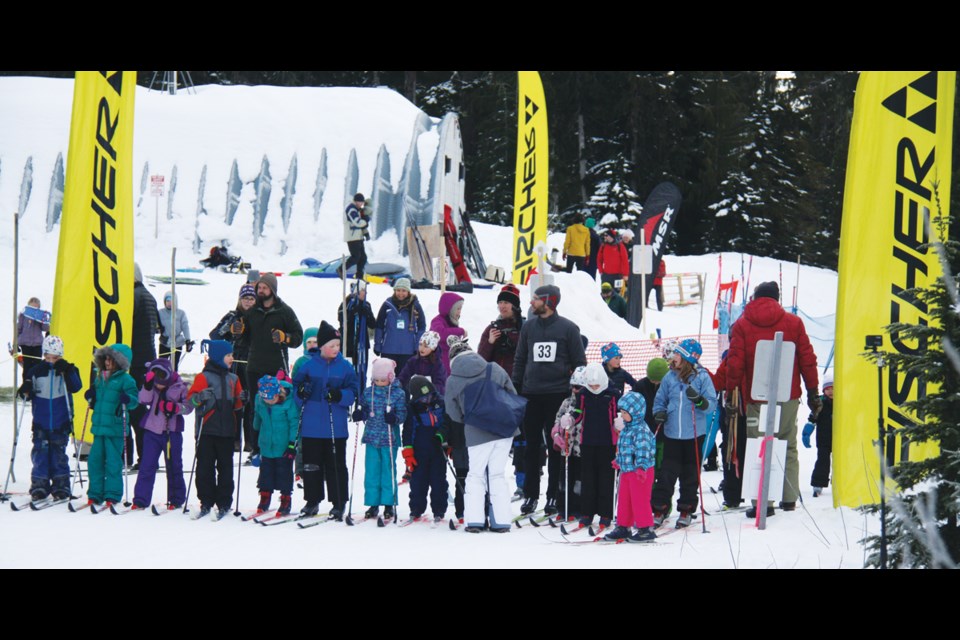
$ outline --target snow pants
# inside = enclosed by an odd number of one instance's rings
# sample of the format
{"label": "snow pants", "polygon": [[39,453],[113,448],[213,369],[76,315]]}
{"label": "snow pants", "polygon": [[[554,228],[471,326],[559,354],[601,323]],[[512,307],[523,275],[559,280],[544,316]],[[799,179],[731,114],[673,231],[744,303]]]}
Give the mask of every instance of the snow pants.
{"label": "snow pants", "polygon": [[582,476],[581,517],[591,519],[596,514],[602,519],[612,520],[614,508],[615,471],[611,464],[615,457],[616,452],[615,447],[611,445],[581,445],[581,454]]}
{"label": "snow pants", "polygon": [[524,492],[525,497],[539,499],[541,470],[544,463],[544,451],[547,451],[548,474],[546,495],[547,499],[557,498],[563,466],[563,455],[553,448],[550,433],[555,421],[560,405],[569,396],[568,392],[548,394],[524,394],[528,399],[523,425],[523,432],[526,442]]}
{"label": "snow pants", "polygon": [[385,447],[367,445],[365,453],[364,502],[365,506],[393,506],[397,504],[396,484],[397,457],[399,446]]}
{"label": "snow pants", "polygon": [[512,436],[468,447],[469,461],[469,470],[466,481],[465,511],[464,515],[467,526],[485,527],[485,497],[488,490],[490,503],[489,518],[491,529],[507,529],[511,528],[510,497],[511,493],[505,477],[505,471],[512,442]]}
{"label": "snow pants", "polygon": [[671,506],[675,486],[679,478],[680,491],[677,503],[677,510],[691,513],[696,511],[699,503],[698,499],[699,483],[698,473],[701,462],[701,455],[705,434],[697,438],[684,440],[664,438],[664,454],[661,466],[657,473],[651,499],[653,508]]}
{"label": "snow pants", "polygon": [[817,426],[816,433],[817,459],[813,471],[811,479],[811,486],[823,488],[829,486],[832,447],[832,425],[830,426]]}
{"label": "snow pants", "polygon": [[96,435],[88,457],[88,472],[89,478],[88,497],[98,503],[108,500],[115,503],[120,502],[123,497],[123,456],[124,438],[120,436],[104,436]]}
{"label": "snow pants", "polygon": [[164,456],[167,488],[167,505],[182,506],[186,499],[186,489],[183,473],[182,453],[183,439],[183,432],[169,432],[170,451],[166,453],[167,441],[167,434],[159,434],[146,430],[144,434],[144,446],[134,492],[134,504],[144,508],[151,504],[153,491],[160,458]]}
{"label": "snow pants", "polygon": [[618,526],[645,528],[653,526],[653,516],[651,506],[651,499],[652,491],[655,481],[655,469],[652,467],[646,470],[638,469],[631,472],[621,472],[617,510],[617,522]]}
{"label": "snow pants", "polygon": [[447,466],[444,454],[437,444],[432,446],[415,448],[416,465],[410,479],[410,494],[409,503],[411,515],[416,516],[422,515],[426,511],[428,489],[430,493],[430,506],[434,517],[443,517],[446,512],[448,497]]}
{"label": "snow pants", "polygon": [[64,430],[50,431],[46,430],[35,424],[33,426],[31,458],[32,462],[31,479],[31,493],[43,489],[47,494],[51,491],[69,491],[70,485],[70,476],[69,459],[66,453],[66,449],[69,439],[69,423]]}
{"label": "snow pants", "polygon": [[258,485],[258,490],[268,492],[278,491],[283,495],[291,496],[293,488],[293,461],[282,457],[276,458],[261,457],[257,487]]}
{"label": "snow pants", "polygon": [[317,504],[325,498],[324,482],[326,482],[327,495],[334,508],[343,509],[347,501],[348,481],[348,473],[346,463],[346,438],[338,438],[334,440],[327,438],[315,438],[303,437],[301,441],[304,468],[302,477],[304,486],[304,500],[309,504]]}
{"label": "snow pants", "polygon": [[234,489],[233,468],[234,436],[218,436],[202,434],[197,445],[197,457],[196,484],[198,496],[202,507],[211,508],[215,506],[220,509],[228,509],[232,506]]}
{"label": "snow pants", "polygon": [[[797,416],[799,404],[799,398],[783,403],[779,403],[781,414],[778,431],[775,435],[776,439],[787,441],[787,458],[783,466],[786,474],[782,496],[783,502],[796,502],[799,497],[799,467],[797,441]],[[747,435],[751,438],[762,438],[764,433],[764,425],[759,425],[760,404],[751,403],[747,405]],[[771,505],[775,500],[769,500]]]}

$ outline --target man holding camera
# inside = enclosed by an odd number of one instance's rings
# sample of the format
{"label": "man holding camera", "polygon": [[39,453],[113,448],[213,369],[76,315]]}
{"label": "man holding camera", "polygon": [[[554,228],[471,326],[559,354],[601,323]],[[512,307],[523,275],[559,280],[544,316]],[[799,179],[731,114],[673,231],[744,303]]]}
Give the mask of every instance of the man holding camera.
{"label": "man holding camera", "polygon": [[[753,377],[757,342],[761,340],[773,340],[776,332],[782,331],[784,342],[793,342],[796,346],[790,400],[780,404],[781,412],[777,438],[787,441],[786,473],[781,508],[786,511],[794,510],[799,496],[799,467],[797,451],[797,417],[801,388],[801,377],[807,392],[807,404],[815,417],[822,407],[818,389],[817,359],[801,318],[785,311],[779,302],[779,288],[776,282],[763,282],[755,288],[753,298],[731,329],[731,340],[727,359],[726,384],[727,414],[745,408],[748,438],[763,437],[763,425],[759,425],[760,405],[751,394],[751,383]],[[738,387],[742,391],[739,409],[731,402]],[[756,507],[747,511],[747,517],[756,517]],[[768,517],[775,512],[771,501],[767,509]]]}

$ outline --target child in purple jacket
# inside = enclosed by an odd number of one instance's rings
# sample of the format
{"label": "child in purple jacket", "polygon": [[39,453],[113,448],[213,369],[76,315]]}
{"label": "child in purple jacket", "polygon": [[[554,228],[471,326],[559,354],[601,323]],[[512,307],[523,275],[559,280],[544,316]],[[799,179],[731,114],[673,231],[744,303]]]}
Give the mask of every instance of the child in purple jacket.
{"label": "child in purple jacket", "polygon": [[183,475],[182,452],[184,422],[183,415],[193,411],[193,405],[187,401],[188,386],[173,369],[169,359],[161,358],[148,363],[143,385],[137,399],[147,408],[140,425],[144,430],[144,447],[134,493],[133,510],[145,509],[150,505],[160,456],[164,454],[167,485],[167,509],[176,509],[182,506],[186,498],[186,489]]}
{"label": "child in purple jacket", "polygon": [[397,378],[403,388],[407,389],[412,376],[419,375],[429,378],[439,395],[443,397],[447,375],[437,348],[441,339],[437,332],[431,330],[424,332],[420,339],[418,347],[418,353],[406,362]]}

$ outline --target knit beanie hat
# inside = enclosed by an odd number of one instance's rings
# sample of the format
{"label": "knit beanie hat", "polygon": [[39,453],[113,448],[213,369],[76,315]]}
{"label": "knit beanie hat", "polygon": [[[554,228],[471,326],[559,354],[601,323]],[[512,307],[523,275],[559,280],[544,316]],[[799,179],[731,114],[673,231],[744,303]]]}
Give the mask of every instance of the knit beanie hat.
{"label": "knit beanie hat", "polygon": [[62,339],[59,336],[49,335],[44,338],[42,345],[42,352],[44,355],[48,354],[55,355],[62,358],[64,354],[64,347]]}
{"label": "knit beanie hat", "polygon": [[394,282],[393,287],[394,290],[403,289],[410,292],[411,288],[411,283],[409,278],[405,277],[400,277]]}
{"label": "knit beanie hat", "polygon": [[382,380],[387,380],[390,384],[395,380],[395,372],[396,362],[389,358],[379,358],[373,361],[371,378],[375,381]]}
{"label": "knit beanie hat", "polygon": [[435,387],[432,383],[429,378],[419,375],[415,375],[411,377],[408,386],[408,390],[411,395],[411,402],[415,402],[421,398],[437,393]]}
{"label": "knit beanie hat", "polygon": [[450,335],[447,339],[447,343],[449,348],[449,358],[452,363],[454,358],[466,352],[472,351],[467,338],[454,335]]}
{"label": "knit beanie hat", "polygon": [[611,292],[613,289],[612,284],[608,282],[604,282],[601,286],[601,291],[604,292]]}
{"label": "knit beanie hat", "polygon": [[825,392],[827,388],[831,388],[834,386],[833,381],[833,372],[825,374],[824,373],[822,387]]}
{"label": "knit beanie hat", "polygon": [[227,365],[224,362],[224,357],[233,352],[233,347],[231,343],[223,340],[203,340],[201,343],[201,352],[206,352],[210,361],[219,368],[226,369]]}
{"label": "knit beanie hat", "polygon": [[545,305],[554,310],[556,310],[561,298],[560,289],[554,285],[545,285],[535,289],[535,295],[544,301]]}
{"label": "knit beanie hat", "polygon": [[754,291],[754,298],[767,297],[779,301],[780,297],[780,293],[778,285],[775,281],[770,281],[768,282],[763,282],[756,287]]}
{"label": "knit beanie hat", "polygon": [[258,382],[258,394],[265,400],[271,400],[279,394],[280,388],[279,382],[275,377],[268,375],[263,375]]}
{"label": "knit beanie hat", "polygon": [[256,284],[262,283],[266,284],[270,289],[273,295],[277,295],[278,291],[278,283],[276,275],[272,273],[268,272],[262,274]]}
{"label": "knit beanie hat", "polygon": [[513,307],[518,308],[520,307],[520,293],[518,288],[513,284],[511,283],[504,286],[498,296],[497,302],[506,301],[510,303]]}
{"label": "knit beanie hat", "polygon": [[256,287],[250,283],[245,283],[241,287],[237,298],[250,297],[256,298]]}
{"label": "knit beanie hat", "polygon": [[589,217],[585,219],[584,224],[588,229],[593,229],[596,225],[596,221],[593,217]]}
{"label": "knit beanie hat", "polygon": [[341,340],[341,335],[339,331],[330,324],[325,321],[321,321],[321,324],[316,334],[318,347],[322,347],[332,340]]}
{"label": "knit beanie hat", "polygon": [[669,365],[666,359],[657,357],[650,360],[647,364],[647,377],[652,381],[657,382],[661,381],[669,370]]}
{"label": "knit beanie hat", "polygon": [[616,343],[611,342],[604,345],[601,349],[601,356],[603,364],[605,364],[614,358],[623,356],[619,347]]}

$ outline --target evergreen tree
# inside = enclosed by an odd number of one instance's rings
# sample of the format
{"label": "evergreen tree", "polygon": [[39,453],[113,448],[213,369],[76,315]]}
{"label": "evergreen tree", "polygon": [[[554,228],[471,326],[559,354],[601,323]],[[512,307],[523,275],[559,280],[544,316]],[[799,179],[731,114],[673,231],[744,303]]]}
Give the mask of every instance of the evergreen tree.
{"label": "evergreen tree", "polygon": [[[939,454],[926,460],[902,461],[892,469],[892,478],[901,488],[900,495],[888,500],[887,518],[888,560],[891,566],[922,568],[956,567],[960,560],[960,528],[957,521],[960,508],[960,351],[960,301],[957,297],[958,280],[947,266],[945,274],[928,288],[907,291],[928,307],[932,320],[927,324],[891,324],[886,329],[901,340],[919,343],[919,348],[913,353],[883,354],[891,370],[906,376],[916,376],[928,385],[927,392],[901,406],[915,415],[917,421],[901,428],[901,435],[914,444],[932,442],[939,446]],[[936,232],[947,257],[955,263],[960,255],[960,243],[945,237],[945,226],[935,221]],[[871,553],[867,562],[876,567],[879,563],[880,536],[872,536],[866,540]],[[873,506],[866,509],[875,513],[880,507]]]}
{"label": "evergreen tree", "polygon": [[642,205],[638,196],[628,184],[631,173],[631,163],[618,152],[613,159],[602,162],[590,169],[589,175],[595,183],[593,193],[586,204],[586,210],[602,227],[618,229],[633,228],[642,213]]}

